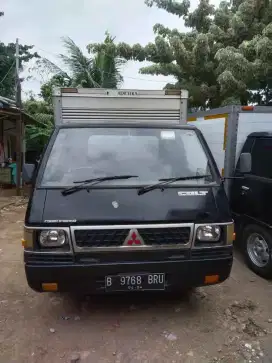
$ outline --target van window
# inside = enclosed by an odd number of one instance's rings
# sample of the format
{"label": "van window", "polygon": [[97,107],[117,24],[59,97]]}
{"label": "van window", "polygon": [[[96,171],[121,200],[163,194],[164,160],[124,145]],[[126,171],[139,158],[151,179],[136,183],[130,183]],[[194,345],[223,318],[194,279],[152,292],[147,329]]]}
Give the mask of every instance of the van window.
{"label": "van window", "polygon": [[[92,178],[127,174],[139,176],[126,180],[106,181],[98,186],[113,185],[140,185],[154,183],[163,178],[211,174],[207,157],[195,132],[190,130],[168,130],[137,128],[63,128],[59,131],[48,159],[42,178],[42,186],[66,186],[73,185],[74,181],[78,181]],[[180,183],[193,184],[202,184],[213,182],[213,176],[197,180],[192,180]]]}
{"label": "van window", "polygon": [[255,140],[252,151],[252,174],[256,175],[257,176],[268,178],[272,178],[272,139],[268,138],[259,138]]}

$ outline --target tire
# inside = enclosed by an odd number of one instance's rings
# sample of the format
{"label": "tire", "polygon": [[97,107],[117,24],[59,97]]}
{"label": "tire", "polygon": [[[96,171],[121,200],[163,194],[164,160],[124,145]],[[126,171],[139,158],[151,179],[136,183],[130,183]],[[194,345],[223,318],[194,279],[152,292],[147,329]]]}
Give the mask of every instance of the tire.
{"label": "tire", "polygon": [[243,248],[246,262],[250,269],[258,275],[267,279],[272,278],[272,236],[270,232],[266,229],[258,225],[248,225],[244,228],[243,235]]}

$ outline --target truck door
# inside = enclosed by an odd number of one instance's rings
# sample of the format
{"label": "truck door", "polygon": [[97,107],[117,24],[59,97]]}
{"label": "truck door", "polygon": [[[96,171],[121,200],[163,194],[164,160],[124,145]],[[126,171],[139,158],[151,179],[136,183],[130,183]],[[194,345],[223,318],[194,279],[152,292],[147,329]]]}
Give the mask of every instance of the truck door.
{"label": "truck door", "polygon": [[[248,216],[268,225],[272,225],[272,137],[255,137],[248,140],[252,139],[251,147],[252,163],[252,170],[250,174],[245,175],[243,179],[239,179],[235,180],[233,189],[232,200],[232,208],[234,212]],[[236,176],[239,176],[239,161],[237,167]],[[249,150],[243,150],[243,152],[249,152]]]}

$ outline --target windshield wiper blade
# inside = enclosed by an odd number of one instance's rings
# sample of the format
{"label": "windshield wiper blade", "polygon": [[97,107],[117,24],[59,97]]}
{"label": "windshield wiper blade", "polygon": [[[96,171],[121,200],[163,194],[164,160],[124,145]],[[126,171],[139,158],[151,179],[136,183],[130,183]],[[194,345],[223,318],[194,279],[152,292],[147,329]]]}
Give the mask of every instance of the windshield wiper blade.
{"label": "windshield wiper blade", "polygon": [[160,181],[161,182],[157,183],[147,186],[143,187],[138,190],[138,195],[142,195],[148,192],[159,188],[159,189],[163,190],[163,187],[174,182],[179,181],[195,179],[201,179],[206,177],[210,177],[212,175],[208,174],[210,175],[204,175],[188,176],[182,177],[184,176],[178,177],[169,178],[163,179],[159,179]]}
{"label": "windshield wiper blade", "polygon": [[88,179],[80,181],[73,181],[78,185],[71,187],[67,188],[62,191],[62,195],[66,196],[67,195],[72,194],[77,191],[81,190],[84,186],[89,185],[87,184],[94,185],[104,181],[128,179],[130,178],[139,177],[136,175],[117,175],[115,176],[111,176],[103,177]]}
{"label": "windshield wiper blade", "polygon": [[93,182],[94,181],[103,181],[110,180],[127,179],[137,177],[139,177],[136,175],[118,175],[114,176],[108,176],[95,178],[83,180],[77,181],[72,182],[76,184],[77,184]]}

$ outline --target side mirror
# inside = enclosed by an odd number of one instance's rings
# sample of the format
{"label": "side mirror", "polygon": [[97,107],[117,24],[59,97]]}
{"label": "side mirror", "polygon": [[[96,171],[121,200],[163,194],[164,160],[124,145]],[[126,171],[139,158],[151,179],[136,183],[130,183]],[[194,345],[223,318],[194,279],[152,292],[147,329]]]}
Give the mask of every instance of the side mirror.
{"label": "side mirror", "polygon": [[239,172],[244,174],[246,173],[250,173],[252,168],[252,161],[251,154],[249,153],[243,153],[240,155],[239,166]]}
{"label": "side mirror", "polygon": [[29,184],[33,181],[32,180],[34,174],[35,168],[35,164],[25,164],[23,165],[22,176],[24,183]]}

